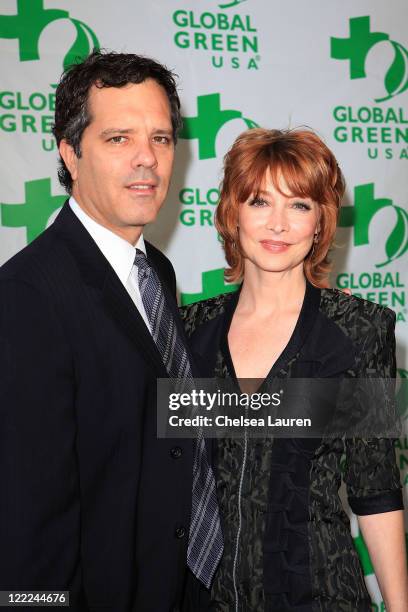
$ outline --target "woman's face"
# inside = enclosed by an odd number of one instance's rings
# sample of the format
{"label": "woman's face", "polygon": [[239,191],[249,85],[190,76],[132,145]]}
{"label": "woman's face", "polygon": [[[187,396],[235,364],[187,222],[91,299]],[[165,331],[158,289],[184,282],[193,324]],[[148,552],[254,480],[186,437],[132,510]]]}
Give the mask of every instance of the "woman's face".
{"label": "woman's face", "polygon": [[[246,260],[245,264],[246,270],[248,265],[270,272],[285,272],[296,268],[303,267],[303,262],[312,247],[315,233],[319,231],[319,222],[320,212],[319,205],[309,198],[282,195],[274,186],[268,169],[259,193],[257,197],[252,196],[245,202],[240,205],[238,220],[240,244]],[[290,193],[285,181],[282,176],[279,181],[279,189],[284,193]]]}

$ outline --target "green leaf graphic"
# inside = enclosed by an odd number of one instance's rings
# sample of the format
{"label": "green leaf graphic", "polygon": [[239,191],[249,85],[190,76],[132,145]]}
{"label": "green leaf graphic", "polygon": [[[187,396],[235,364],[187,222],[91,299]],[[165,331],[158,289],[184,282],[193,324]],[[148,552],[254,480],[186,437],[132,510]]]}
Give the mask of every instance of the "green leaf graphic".
{"label": "green leaf graphic", "polygon": [[386,243],[385,249],[388,260],[381,264],[376,264],[378,268],[383,266],[400,257],[408,250],[408,213],[400,207],[394,206],[397,216],[397,222]]}
{"label": "green leaf graphic", "polygon": [[87,25],[80,21],[75,19],[70,19],[76,29],[77,35],[76,40],[66,55],[63,64],[65,70],[71,65],[80,61],[89,55],[90,51],[94,48],[99,48],[99,42],[92,30]]}
{"label": "green leaf graphic", "polygon": [[388,100],[396,95],[401,93],[408,88],[408,51],[401,45],[394,41],[390,41],[393,46],[395,53],[394,60],[386,74],[384,82],[385,88],[389,95],[385,97],[376,100],[376,102],[382,102]]}
{"label": "green leaf graphic", "polygon": [[248,128],[248,129],[257,128],[260,126],[255,122],[252,120],[248,118],[243,118]]}
{"label": "green leaf graphic", "polygon": [[404,74],[405,78],[405,82],[404,83],[402,78],[401,84],[399,88],[395,93],[398,94],[402,93],[404,91],[408,88],[408,50],[398,43],[395,43],[395,44],[399,51],[402,55],[405,63],[405,69]]}
{"label": "green leaf graphic", "polygon": [[401,52],[393,41],[392,42],[395,52],[395,56],[394,60],[385,77],[384,83],[386,90],[389,94],[393,95],[398,88],[404,76],[405,70],[405,64],[404,59]]}
{"label": "green leaf graphic", "polygon": [[245,0],[231,0],[231,1],[221,4],[218,5],[220,9],[224,9],[232,7],[242,3],[243,2],[247,1]]}

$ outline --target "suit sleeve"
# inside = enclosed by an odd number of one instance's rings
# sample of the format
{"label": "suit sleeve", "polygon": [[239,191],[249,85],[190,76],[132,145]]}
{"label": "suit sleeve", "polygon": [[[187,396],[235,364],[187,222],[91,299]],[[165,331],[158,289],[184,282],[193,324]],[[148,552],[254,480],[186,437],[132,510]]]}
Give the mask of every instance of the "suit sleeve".
{"label": "suit sleeve", "polygon": [[79,523],[78,481],[75,454],[74,387],[71,355],[60,325],[49,299],[42,296],[35,288],[24,282],[2,279],[0,283],[0,560],[0,590],[15,589],[63,589],[73,580],[78,569]]}
{"label": "suit sleeve", "polygon": [[[346,443],[346,462],[345,479],[350,507],[356,515],[367,515],[403,509],[403,505],[399,471],[396,461],[394,439],[387,437],[371,437],[369,438],[347,438]],[[392,379],[396,377],[395,346],[395,314],[389,309],[379,311],[366,337],[362,353],[358,375],[361,379],[374,378],[373,385],[382,390],[381,397],[377,397],[377,404],[385,413],[383,419],[386,427],[395,407]],[[368,389],[366,382],[361,388]],[[386,379],[383,384],[379,379]]]}

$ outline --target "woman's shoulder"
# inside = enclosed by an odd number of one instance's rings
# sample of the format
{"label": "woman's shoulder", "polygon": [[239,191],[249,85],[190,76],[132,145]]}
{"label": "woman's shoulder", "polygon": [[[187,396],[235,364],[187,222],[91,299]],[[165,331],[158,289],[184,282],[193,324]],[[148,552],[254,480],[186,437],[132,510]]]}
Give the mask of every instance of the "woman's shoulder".
{"label": "woman's shoulder", "polygon": [[320,309],[326,316],[343,327],[343,328],[354,329],[357,333],[366,332],[371,329],[394,327],[396,317],[394,311],[387,307],[364,299],[355,295],[348,295],[338,289],[321,289],[321,298]]}
{"label": "woman's shoulder", "polygon": [[226,305],[231,299],[235,292],[229,292],[184,306],[179,308],[180,315],[183,321],[187,335],[189,336],[201,325],[211,320],[216,318],[224,313]]}

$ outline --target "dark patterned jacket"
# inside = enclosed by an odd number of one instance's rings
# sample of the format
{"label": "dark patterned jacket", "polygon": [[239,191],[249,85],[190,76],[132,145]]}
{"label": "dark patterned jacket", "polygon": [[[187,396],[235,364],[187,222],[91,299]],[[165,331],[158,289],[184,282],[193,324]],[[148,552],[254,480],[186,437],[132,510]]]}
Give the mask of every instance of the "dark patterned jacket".
{"label": "dark patterned jacket", "polygon": [[[243,612],[333,612],[370,611],[371,607],[359,559],[351,537],[349,520],[338,495],[343,473],[350,507],[358,516],[403,509],[399,472],[396,464],[393,440],[386,438],[322,438],[246,440],[240,439],[220,439],[215,446],[214,460],[225,541],[224,555],[212,588],[210,609],[225,612],[236,610]],[[318,290],[308,283],[301,313],[289,343],[270,371],[266,380],[277,378],[395,377],[395,315],[391,310],[335,290]],[[234,376],[234,368],[228,349],[227,334],[239,296],[239,292],[225,294],[182,308],[181,312],[193,351],[204,366],[203,375]]]}

